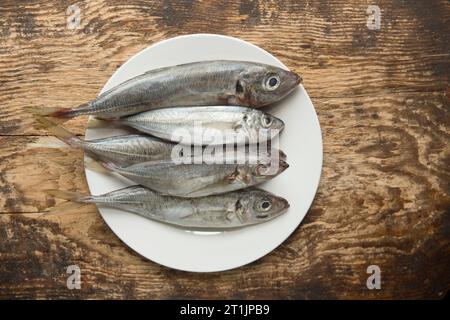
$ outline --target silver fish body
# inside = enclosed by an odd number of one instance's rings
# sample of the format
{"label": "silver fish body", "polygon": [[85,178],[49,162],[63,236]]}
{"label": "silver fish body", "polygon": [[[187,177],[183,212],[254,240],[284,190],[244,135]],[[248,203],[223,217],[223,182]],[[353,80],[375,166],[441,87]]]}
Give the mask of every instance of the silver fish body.
{"label": "silver fish body", "polygon": [[81,139],[74,134],[50,119],[46,117],[36,116],[36,120],[41,126],[49,131],[62,141],[73,147],[80,148],[84,150],[91,157],[105,161],[112,161],[121,165],[129,165],[141,162],[163,160],[170,160],[175,144],[162,140],[158,138],[145,135],[133,134],[116,136],[98,139],[86,140]]}
{"label": "silver fish body", "polygon": [[236,148],[233,146],[210,146],[199,148],[195,146],[175,144],[152,136],[133,134],[116,136],[98,139],[87,140],[83,140],[55,122],[46,117],[37,116],[36,119],[41,126],[49,131],[62,141],[73,147],[80,148],[84,150],[89,156],[107,162],[113,162],[122,166],[128,166],[133,164],[151,161],[168,160],[180,161],[187,163],[192,158],[204,157],[207,162],[210,157],[217,161],[229,159],[237,163],[246,161],[256,154],[257,157],[272,157],[272,155],[278,156],[285,161],[286,155],[281,151],[273,147],[268,143],[264,145],[259,145],[258,150],[254,149],[254,145],[240,146]]}
{"label": "silver fish body", "polygon": [[48,114],[58,117],[73,117],[81,115],[95,115],[101,118],[116,118],[122,116],[134,114],[152,109],[179,106],[234,105],[258,107],[279,101],[294,90],[301,81],[301,77],[294,73],[274,66],[259,63],[243,61],[219,60],[197,62],[155,69],[133,78],[105,92],[92,101],[73,109],[60,109]]}
{"label": "silver fish body", "polygon": [[113,161],[118,164],[125,165],[130,165],[143,162],[163,160],[167,160],[171,159],[173,149],[175,145],[167,141],[164,141],[154,137],[142,135],[122,135],[120,136],[116,136],[98,139],[88,140],[79,140],[78,142],[80,146],[87,154],[104,161]]}
{"label": "silver fish body", "polygon": [[[284,213],[289,207],[288,202],[284,199],[262,190],[254,188],[231,192],[219,195],[188,199],[164,195],[140,186],[133,186],[97,196],[75,196],[63,197],[77,202],[103,204],[107,206],[138,214],[150,219],[189,229],[223,230],[242,227],[257,224],[268,221]],[[58,196],[62,193],[55,190],[54,195]]]}
{"label": "silver fish body", "polygon": [[255,163],[259,160],[263,159],[267,162],[273,159],[277,159],[286,160],[286,156],[283,151],[278,149],[269,147],[265,149],[255,150],[250,150],[250,146],[244,146],[244,148],[234,147],[228,150],[226,146],[203,147],[198,151],[195,146],[187,145],[180,145],[151,136],[141,135],[123,135],[89,140],[82,140],[77,137],[67,143],[73,146],[82,148],[90,157],[106,162],[112,162],[123,167],[146,162],[169,161],[176,161],[186,163],[193,162],[202,157],[202,162],[243,163]]}
{"label": "silver fish body", "polygon": [[164,194],[181,197],[191,198],[223,193],[246,188],[270,180],[288,168],[288,164],[283,159],[278,159],[277,163],[267,163],[266,161],[257,163],[253,161],[242,164],[232,163],[193,163],[186,164],[169,161],[160,161],[140,163],[126,167],[121,167],[113,163],[102,163],[106,168],[123,176],[141,185]]}
{"label": "silver fish body", "polygon": [[163,139],[186,144],[203,145],[221,145],[225,143],[233,143],[240,144],[261,142],[270,140],[285,128],[282,120],[260,110],[236,106],[204,106],[202,107],[176,107],[153,110],[122,118],[117,121],[140,131]]}

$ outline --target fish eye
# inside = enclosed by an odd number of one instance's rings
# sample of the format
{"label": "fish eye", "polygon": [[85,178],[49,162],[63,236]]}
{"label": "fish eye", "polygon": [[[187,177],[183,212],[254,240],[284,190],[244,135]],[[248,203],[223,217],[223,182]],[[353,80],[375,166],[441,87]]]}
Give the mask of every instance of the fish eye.
{"label": "fish eye", "polygon": [[263,201],[261,205],[261,208],[264,210],[268,210],[271,206],[270,202],[268,201]]}
{"label": "fish eye", "polygon": [[265,128],[270,127],[272,123],[272,119],[271,117],[267,115],[263,115],[262,118],[262,124]]}
{"label": "fish eye", "polygon": [[266,81],[266,87],[269,91],[273,91],[274,90],[279,86],[280,82],[279,76],[273,75],[269,77],[268,77]]}
{"label": "fish eye", "polygon": [[267,212],[268,211],[272,208],[272,204],[270,200],[271,199],[264,198],[259,204],[259,210],[263,212]]}

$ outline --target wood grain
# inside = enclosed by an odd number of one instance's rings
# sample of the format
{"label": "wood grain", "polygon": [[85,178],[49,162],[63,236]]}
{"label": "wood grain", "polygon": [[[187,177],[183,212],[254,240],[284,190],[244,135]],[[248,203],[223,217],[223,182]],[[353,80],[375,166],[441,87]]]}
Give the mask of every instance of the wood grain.
{"label": "wood grain", "polygon": [[[33,129],[31,117],[22,111],[25,106],[75,106],[95,97],[111,74],[133,54],[153,43],[175,35],[201,32],[222,33],[242,38],[262,47],[281,59],[287,66],[303,75],[308,92],[313,98],[381,94],[394,91],[444,91],[448,85],[450,41],[448,30],[449,10],[447,1],[434,1],[430,3],[418,3],[382,1],[378,4],[382,10],[382,27],[380,31],[366,29],[366,1],[345,5],[345,1],[331,1],[326,3],[303,1],[282,2],[270,1],[264,2],[244,0],[219,4],[212,2],[183,1],[178,3],[130,1],[126,5],[108,1],[77,2],[82,12],[81,29],[73,31],[65,28],[65,10],[70,3],[66,1],[41,3],[37,1],[26,3],[4,0],[1,5],[3,38],[0,50],[0,68],[3,72],[0,89],[2,106],[7,110],[0,117],[0,134],[43,134]],[[82,133],[81,127],[85,118],[73,122],[78,133]]]}
{"label": "wood grain", "polygon": [[[366,1],[267,1],[126,1],[79,1],[82,22],[80,30],[67,30],[65,13],[70,1],[32,1],[22,2],[6,0],[0,4],[0,253],[0,298],[308,298],[368,298],[440,298],[450,289],[450,234],[450,143],[449,38],[450,6],[448,1],[376,1],[382,12],[381,30],[367,30]],[[302,74],[320,119],[324,143],[324,166],[317,196],[303,223],[285,243],[262,259],[240,269],[214,274],[194,274],[170,270],[144,259],[120,242],[105,224],[93,205],[63,211],[60,203],[46,196],[41,190],[52,188],[87,192],[81,152],[72,150],[44,131],[35,128],[33,118],[23,110],[28,106],[65,106],[76,105],[93,98],[113,72],[132,55],[151,44],[169,37],[198,32],[219,33],[238,37],[260,46],[278,57],[290,68]],[[73,264],[80,265],[82,272],[82,290],[68,290],[66,286],[66,267]],[[366,267],[373,264],[380,266],[382,273],[382,290],[368,290]],[[67,127],[79,135],[83,135],[86,118],[67,122]]]}

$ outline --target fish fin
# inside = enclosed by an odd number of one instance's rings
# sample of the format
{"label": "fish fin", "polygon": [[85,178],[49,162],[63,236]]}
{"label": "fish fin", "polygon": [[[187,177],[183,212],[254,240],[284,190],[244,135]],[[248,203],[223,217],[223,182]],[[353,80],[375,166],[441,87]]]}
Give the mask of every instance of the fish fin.
{"label": "fish fin", "polygon": [[54,215],[64,213],[70,212],[78,209],[90,203],[86,203],[70,202],[69,201],[61,204],[57,206],[52,207],[46,212],[41,215],[42,216]]}
{"label": "fish fin", "polygon": [[88,121],[87,128],[91,129],[92,128],[104,128],[109,126],[111,122],[115,121],[112,119],[104,119],[94,118],[90,118]]}
{"label": "fish fin", "polygon": [[230,174],[226,177],[226,181],[231,184],[232,183],[235,181],[238,175],[236,172],[234,172]]}
{"label": "fish fin", "polygon": [[229,174],[226,178],[226,180],[229,184],[237,182],[241,182],[246,185],[250,184],[252,179],[250,174],[244,171],[243,173],[240,169],[236,169],[233,173]]}
{"label": "fish fin", "polygon": [[245,185],[249,185],[252,181],[252,179],[251,175],[246,173],[247,174],[242,175],[237,179],[240,179]]}
{"label": "fish fin", "polygon": [[185,197],[198,197],[198,195],[195,195],[204,190],[206,190],[210,187],[199,187],[201,188],[194,189],[187,193],[185,193],[181,195],[178,196]]}
{"label": "fish fin", "polygon": [[243,124],[241,122],[237,122],[237,123],[233,125],[232,129],[236,132],[241,131],[239,130],[243,129]]}
{"label": "fish fin", "polygon": [[[49,107],[44,108],[34,107],[27,107],[26,110],[31,113],[42,116],[51,116],[49,117],[68,119],[83,114],[87,114],[86,111],[90,106],[90,103],[85,103],[80,105],[75,108],[71,108]],[[85,113],[79,113],[83,111]]]}
{"label": "fish fin", "polygon": [[111,161],[105,162],[102,161],[100,162],[103,167],[110,170],[111,171],[117,171],[121,169],[121,167],[115,163]]}
{"label": "fish fin", "polygon": [[243,204],[242,205],[240,198],[235,204],[235,206],[234,211],[237,217],[241,223],[244,223],[244,218],[245,208]]}
{"label": "fish fin", "polygon": [[80,203],[88,203],[91,198],[91,197],[77,192],[65,191],[54,189],[48,189],[43,191],[45,192],[45,193],[52,196],[56,198],[67,200]]}
{"label": "fish fin", "polygon": [[233,218],[236,214],[234,211],[229,211],[231,212],[227,212],[226,216],[226,220],[230,222],[231,222]]}
{"label": "fish fin", "polygon": [[[187,198],[195,197],[199,197],[199,193],[200,194],[204,193],[205,190],[211,191],[211,185],[205,185],[194,188],[189,191],[179,195],[177,196],[184,197],[189,197]],[[212,194],[214,194],[213,192]]]}
{"label": "fish fin", "polygon": [[108,170],[115,170],[109,168],[116,167],[118,167],[114,164],[109,164],[102,161],[89,156],[86,157],[85,158],[85,167],[90,170],[96,172],[105,174],[109,174],[111,172]]}
{"label": "fish fin", "polygon": [[[46,129],[45,125],[40,122],[39,118],[47,118],[47,113],[46,109],[51,109],[49,108],[42,109],[31,107],[26,107],[25,109],[30,113],[31,113],[36,120],[38,125],[34,126],[38,129]],[[67,121],[69,119],[63,118],[57,118],[53,117],[52,120],[55,125],[59,125]]]}
{"label": "fish fin", "polygon": [[246,185],[248,186],[252,181],[252,176],[251,172],[250,172],[245,168],[241,168],[241,170],[239,170],[239,174],[238,179]]}
{"label": "fish fin", "polygon": [[55,135],[55,137],[73,147],[80,147],[83,142],[82,140],[66,129],[60,126],[54,121],[40,115],[36,115],[35,117],[40,126]]}
{"label": "fish fin", "polygon": [[35,115],[44,116],[52,116],[52,114],[60,112],[62,112],[62,110],[71,110],[67,108],[51,107],[47,107],[43,108],[37,107],[25,107],[25,110]]}
{"label": "fish fin", "polygon": [[65,119],[73,117],[72,112],[73,114],[73,109],[68,108],[48,107],[44,108],[34,107],[26,107],[25,109],[29,112],[35,115],[44,116],[48,116],[58,118],[63,118]]}

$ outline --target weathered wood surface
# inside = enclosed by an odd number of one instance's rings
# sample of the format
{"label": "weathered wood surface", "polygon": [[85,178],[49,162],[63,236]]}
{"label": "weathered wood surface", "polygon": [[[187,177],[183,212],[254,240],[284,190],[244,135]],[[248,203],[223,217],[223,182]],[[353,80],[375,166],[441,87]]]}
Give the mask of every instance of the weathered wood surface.
{"label": "weathered wood surface", "polygon": [[[72,3],[68,1],[2,1],[0,5],[0,223],[0,298],[391,298],[441,298],[450,288],[450,105],[449,101],[450,47],[450,5],[448,1],[376,1],[382,12],[381,30],[367,30],[366,1],[248,1],[205,2],[195,1],[101,1],[77,2],[81,10],[81,30],[66,29],[66,8]],[[321,123],[324,143],[324,166],[317,196],[304,222],[284,244],[262,259],[240,269],[214,274],[193,274],[171,270],[144,259],[121,243],[105,224],[92,205],[62,213],[44,213],[59,203],[45,196],[41,190],[51,188],[87,191],[81,153],[70,149],[44,131],[33,128],[33,118],[24,111],[25,106],[61,106],[76,105],[94,97],[117,67],[135,53],[153,43],[173,36],[198,32],[219,33],[238,37],[256,44],[277,56],[287,65],[304,76],[304,84],[314,103]],[[66,286],[66,266],[78,264],[82,270],[82,290],[68,290]],[[380,266],[382,273],[382,290],[368,290],[366,267],[373,264]],[[83,135],[86,118],[69,121],[67,128]]]}

